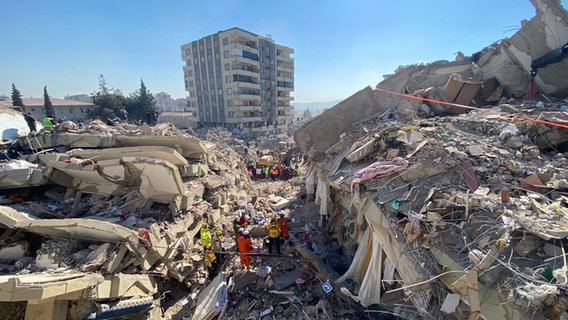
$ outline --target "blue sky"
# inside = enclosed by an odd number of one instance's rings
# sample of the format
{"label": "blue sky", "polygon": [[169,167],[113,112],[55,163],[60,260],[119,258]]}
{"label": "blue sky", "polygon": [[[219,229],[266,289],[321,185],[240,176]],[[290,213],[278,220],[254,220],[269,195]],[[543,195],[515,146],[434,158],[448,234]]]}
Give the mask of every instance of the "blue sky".
{"label": "blue sky", "polygon": [[[2,15],[0,34],[3,44],[0,56],[0,94],[10,95],[12,82],[25,97],[41,97],[46,84],[51,96],[61,98],[68,95],[97,91],[99,74],[103,74],[109,86],[119,89],[128,94],[139,88],[141,78],[152,93],[164,91],[177,98],[185,96],[180,46],[207,35],[236,26],[261,35],[270,34],[276,42],[295,49],[295,101],[300,102],[328,101],[345,98],[368,85],[374,86],[383,79],[381,75],[391,73],[400,65],[439,60],[452,60],[457,50],[469,55],[496,41],[513,35],[523,19],[531,19],[536,12],[529,0],[400,0],[327,1],[305,0],[273,1],[236,0],[196,1],[92,0],[52,1],[0,0]],[[561,0],[565,8],[568,0]]]}

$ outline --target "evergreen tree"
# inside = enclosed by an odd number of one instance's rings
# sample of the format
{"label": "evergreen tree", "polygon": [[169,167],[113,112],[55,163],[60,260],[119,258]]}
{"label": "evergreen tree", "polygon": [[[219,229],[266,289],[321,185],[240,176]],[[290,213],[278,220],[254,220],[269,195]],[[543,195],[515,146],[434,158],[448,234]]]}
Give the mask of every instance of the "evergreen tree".
{"label": "evergreen tree", "polygon": [[126,108],[129,114],[129,118],[142,120],[147,121],[147,114],[153,115],[159,111],[157,105],[157,103],[153,95],[149,92],[142,79],[141,81],[140,89],[131,95],[129,103]]}
{"label": "evergreen tree", "polygon": [[14,83],[12,83],[12,91],[11,93],[12,105],[15,106],[21,107],[23,109],[25,108],[20,91],[16,88]]}
{"label": "evergreen tree", "polygon": [[46,117],[54,117],[55,115],[55,111],[49,97],[47,90],[47,86],[44,86],[44,106],[46,114]]}

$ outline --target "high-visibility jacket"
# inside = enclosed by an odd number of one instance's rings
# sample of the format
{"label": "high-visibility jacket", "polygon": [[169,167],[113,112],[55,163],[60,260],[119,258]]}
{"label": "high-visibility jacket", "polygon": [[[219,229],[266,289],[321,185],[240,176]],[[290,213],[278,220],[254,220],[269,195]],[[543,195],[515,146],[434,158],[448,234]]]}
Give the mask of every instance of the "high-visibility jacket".
{"label": "high-visibility jacket", "polygon": [[275,222],[271,222],[267,227],[268,232],[269,230],[269,237],[272,238],[278,238],[280,235],[280,226]]}
{"label": "high-visibility jacket", "polygon": [[215,255],[212,251],[208,250],[205,253],[205,265],[209,268],[213,267],[212,266],[212,263],[216,260],[216,256]]}
{"label": "high-visibility jacket", "polygon": [[55,126],[53,118],[49,117],[45,117],[43,120],[43,127],[47,129],[54,128]]}
{"label": "high-visibility jacket", "polygon": [[201,230],[201,241],[203,246],[205,247],[209,244],[211,244],[211,237],[212,239],[211,233],[209,228],[206,228],[202,227]]}

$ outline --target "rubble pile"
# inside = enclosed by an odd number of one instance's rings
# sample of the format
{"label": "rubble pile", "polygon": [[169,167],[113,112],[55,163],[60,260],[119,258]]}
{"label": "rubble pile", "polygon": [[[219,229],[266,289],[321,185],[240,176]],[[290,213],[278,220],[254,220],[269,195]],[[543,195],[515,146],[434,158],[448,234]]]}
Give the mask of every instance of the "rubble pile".
{"label": "rubble pile", "polygon": [[[306,182],[309,197],[320,201],[320,216],[344,248],[353,248],[351,269],[338,282],[353,279],[358,287],[347,285],[346,289],[355,292],[355,299],[369,305],[403,292],[416,308],[413,312],[428,314],[435,317],[445,317],[446,313],[467,316],[474,311],[475,297],[467,289],[474,285],[482,317],[487,313],[510,319],[532,315],[538,310],[543,319],[559,317],[565,311],[567,298],[565,294],[566,266],[563,257],[566,236],[568,211],[566,175],[567,149],[560,147],[565,141],[558,140],[547,143],[558,148],[540,148],[531,137],[537,137],[542,125],[527,118],[542,118],[542,114],[560,114],[552,104],[537,109],[532,102],[511,99],[508,106],[499,106],[454,116],[410,120],[399,119],[393,112],[387,112],[354,126],[341,137],[340,141],[318,157],[313,157]],[[446,299],[454,299],[452,294],[458,294],[457,311],[441,308]],[[556,132],[555,137],[563,136],[565,129],[548,125],[547,132]],[[369,259],[372,266],[376,259],[378,270],[364,267],[361,262]],[[473,279],[460,276],[475,270],[477,276]],[[510,113],[511,105],[518,111],[515,115]],[[528,288],[541,293],[527,294]],[[376,280],[375,284],[368,283],[369,276]],[[416,317],[398,310],[405,317]],[[363,244],[372,249],[361,251]]]}

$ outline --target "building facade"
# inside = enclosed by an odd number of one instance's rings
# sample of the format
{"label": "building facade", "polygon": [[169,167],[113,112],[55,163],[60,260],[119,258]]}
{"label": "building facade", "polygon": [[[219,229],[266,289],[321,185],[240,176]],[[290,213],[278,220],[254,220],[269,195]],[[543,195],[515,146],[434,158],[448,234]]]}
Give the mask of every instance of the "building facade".
{"label": "building facade", "polygon": [[160,92],[154,95],[157,105],[161,112],[189,112],[188,103],[188,99],[186,98],[173,99],[170,95],[164,92]]}
{"label": "building facade", "polygon": [[235,27],[191,42],[181,46],[185,84],[185,88],[189,95],[189,108],[192,113],[192,126],[197,127],[204,126],[209,127],[222,126],[237,134],[254,136],[286,134],[289,123],[294,119],[291,94],[294,90],[294,61],[290,56],[295,52],[291,48],[276,44],[271,38],[261,36]]}
{"label": "building facade", "polygon": [[[94,104],[89,102],[84,102],[66,99],[62,99],[50,97],[51,102],[55,113],[54,115],[55,119],[64,119],[76,122],[82,119],[87,119],[88,115],[94,108]],[[44,104],[44,98],[21,98],[25,107],[22,111],[28,113],[37,120],[41,122],[46,115]],[[11,98],[4,101],[0,101],[0,105],[10,107],[12,104]]]}

